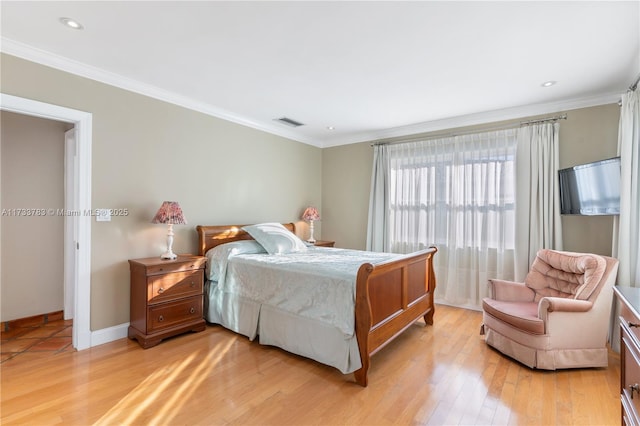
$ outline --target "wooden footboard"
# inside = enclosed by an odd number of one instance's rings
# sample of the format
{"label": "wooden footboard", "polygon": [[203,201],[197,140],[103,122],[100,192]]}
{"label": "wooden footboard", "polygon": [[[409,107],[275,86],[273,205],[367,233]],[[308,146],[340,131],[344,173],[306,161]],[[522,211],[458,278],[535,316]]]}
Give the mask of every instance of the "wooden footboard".
{"label": "wooden footboard", "polygon": [[365,263],[359,268],[356,285],[356,304],[355,311],[356,333],[362,365],[354,374],[357,383],[366,387],[368,382],[367,376],[371,356],[382,348],[422,316],[427,324],[433,324],[434,305],[433,296],[436,285],[435,275],[433,269],[433,257],[437,250],[434,246],[430,248],[375,265]]}

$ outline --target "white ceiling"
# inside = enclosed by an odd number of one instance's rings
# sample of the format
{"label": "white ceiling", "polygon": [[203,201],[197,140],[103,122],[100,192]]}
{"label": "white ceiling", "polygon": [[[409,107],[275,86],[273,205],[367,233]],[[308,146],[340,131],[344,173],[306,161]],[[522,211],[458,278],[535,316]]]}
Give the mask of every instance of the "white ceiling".
{"label": "white ceiling", "polygon": [[[419,132],[552,112],[569,108],[615,102],[640,73],[640,1],[614,2],[483,2],[388,1],[274,2],[155,1],[17,2],[3,0],[0,4],[2,45],[4,52],[159,98],[222,118],[321,147],[406,135]],[[82,31],[69,29],[59,22],[60,17],[70,17],[85,25]],[[273,120],[284,116],[306,124],[294,129]],[[547,80],[557,80],[557,85],[545,88],[540,85]]]}

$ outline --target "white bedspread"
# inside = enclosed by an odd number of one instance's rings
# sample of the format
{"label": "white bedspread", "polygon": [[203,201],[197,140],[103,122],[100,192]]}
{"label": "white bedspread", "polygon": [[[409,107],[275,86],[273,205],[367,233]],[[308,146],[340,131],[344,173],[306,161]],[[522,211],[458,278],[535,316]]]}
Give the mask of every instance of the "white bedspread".
{"label": "white bedspread", "polygon": [[356,274],[362,263],[376,264],[398,256],[394,254],[319,247],[309,247],[307,252],[274,255],[262,254],[247,254],[231,255],[221,273],[217,288],[224,293],[235,294],[262,304],[266,304],[291,313],[333,325],[341,331],[347,339],[355,333],[354,315]]}

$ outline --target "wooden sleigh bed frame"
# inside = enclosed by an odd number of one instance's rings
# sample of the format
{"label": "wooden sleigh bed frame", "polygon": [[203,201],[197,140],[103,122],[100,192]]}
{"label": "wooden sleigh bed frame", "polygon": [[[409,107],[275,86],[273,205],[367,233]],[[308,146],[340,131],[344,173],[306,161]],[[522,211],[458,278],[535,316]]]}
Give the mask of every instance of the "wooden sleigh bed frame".
{"label": "wooden sleigh bed frame", "polygon": [[[433,266],[433,257],[437,250],[434,246],[426,249],[374,265],[366,263],[359,267],[356,282],[355,317],[355,330],[362,366],[354,372],[355,381],[362,386],[367,386],[368,382],[367,374],[369,369],[371,357],[422,316],[426,324],[433,324],[434,306],[433,298],[436,282]],[[196,226],[198,236],[199,254],[204,256],[209,249],[228,242],[253,239],[250,235],[241,229],[244,225],[206,226]],[[295,223],[283,224],[289,230],[295,234]]]}

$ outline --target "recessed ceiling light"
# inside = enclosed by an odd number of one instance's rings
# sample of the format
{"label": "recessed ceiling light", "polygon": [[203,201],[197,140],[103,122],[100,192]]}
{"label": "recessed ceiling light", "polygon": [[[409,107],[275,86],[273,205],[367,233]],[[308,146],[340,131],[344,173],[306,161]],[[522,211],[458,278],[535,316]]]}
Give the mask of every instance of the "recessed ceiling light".
{"label": "recessed ceiling light", "polygon": [[333,126],[327,126],[326,129],[329,130],[333,130],[336,128]]}
{"label": "recessed ceiling light", "polygon": [[64,17],[63,17],[59,19],[61,23],[70,28],[78,30],[82,30],[84,28],[83,25],[76,21],[70,18]]}
{"label": "recessed ceiling light", "polygon": [[547,81],[541,84],[542,87],[549,87],[554,85],[558,82],[557,81],[549,80],[551,81]]}

